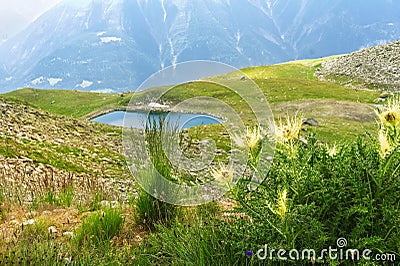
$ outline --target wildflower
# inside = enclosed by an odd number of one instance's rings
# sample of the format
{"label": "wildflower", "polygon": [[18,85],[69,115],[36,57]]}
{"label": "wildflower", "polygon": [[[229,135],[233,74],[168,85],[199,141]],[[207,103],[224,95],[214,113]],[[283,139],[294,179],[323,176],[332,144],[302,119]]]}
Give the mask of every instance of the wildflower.
{"label": "wildflower", "polygon": [[255,126],[253,129],[247,128],[245,136],[240,136],[234,135],[233,139],[239,147],[244,148],[249,148],[249,163],[253,165],[257,165],[261,153],[262,147],[262,141],[265,136],[264,132],[260,126]]}
{"label": "wildflower", "polygon": [[326,147],[327,149],[327,153],[330,157],[334,157],[337,153],[337,146],[335,143],[331,148],[327,143]]}
{"label": "wildflower", "polygon": [[288,200],[287,195],[287,191],[288,190],[284,189],[278,195],[275,206],[273,208],[269,202],[267,202],[267,206],[270,210],[273,213],[278,216],[282,219],[284,218],[287,212],[287,204]]}
{"label": "wildflower", "polygon": [[220,163],[218,168],[217,169],[213,169],[211,170],[211,174],[214,179],[217,183],[222,185],[229,184],[231,183],[233,179],[234,171],[233,167],[229,166],[228,168],[225,164]]}
{"label": "wildflower", "polygon": [[247,255],[245,256],[252,256],[253,254],[254,253],[250,250],[246,250],[245,254]]}
{"label": "wildflower", "polygon": [[282,121],[279,121],[279,123],[276,127],[276,137],[278,142],[280,143],[284,143],[291,142],[299,137],[300,131],[301,131],[302,123],[301,119],[300,119],[295,116],[292,119],[288,117],[285,125]]}
{"label": "wildflower", "polygon": [[258,147],[263,138],[260,127],[256,126],[258,127],[254,127],[253,130],[247,128],[247,132],[246,136],[247,140],[247,144],[250,149],[253,149]]}
{"label": "wildflower", "polygon": [[376,112],[379,117],[382,124],[387,127],[396,127],[400,125],[400,98],[396,97],[389,100],[387,108],[383,111],[378,111]]}
{"label": "wildflower", "polygon": [[392,149],[392,148],[389,142],[388,138],[387,133],[386,133],[382,130],[380,130],[379,133],[378,139],[380,147],[380,152],[382,157],[385,157],[391,153]]}
{"label": "wildflower", "polygon": [[256,126],[252,129],[251,130],[248,126],[247,128],[245,137],[235,135],[233,138],[237,145],[243,148],[247,147],[251,149],[254,149],[258,147],[262,140],[264,136],[263,132],[260,126]]}
{"label": "wildflower", "polygon": [[287,211],[287,200],[288,202],[287,196],[287,192],[285,188],[284,190],[279,193],[279,196],[277,200],[277,205],[276,214],[280,216],[282,219],[284,218]]}

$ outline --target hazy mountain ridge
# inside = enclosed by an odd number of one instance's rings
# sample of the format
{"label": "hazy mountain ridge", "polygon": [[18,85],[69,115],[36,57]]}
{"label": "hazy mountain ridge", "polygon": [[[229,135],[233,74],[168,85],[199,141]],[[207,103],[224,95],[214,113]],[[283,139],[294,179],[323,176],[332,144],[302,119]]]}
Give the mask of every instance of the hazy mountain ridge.
{"label": "hazy mountain ridge", "polygon": [[400,3],[368,1],[364,1],[362,8],[358,2],[341,1],[331,4],[314,0],[280,0],[270,1],[250,0],[241,2],[224,0],[191,1],[185,0],[160,1],[130,0],[88,0],[79,2],[66,0],[42,16],[23,32],[0,47],[0,65],[4,65],[3,71],[0,67],[0,86],[8,90],[28,86],[32,87],[116,91],[135,89],[148,76],[164,67],[187,60],[206,59],[223,62],[239,67],[276,63],[301,58],[310,58],[354,51],[362,47],[396,39],[400,34],[400,16],[396,10],[400,10]]}

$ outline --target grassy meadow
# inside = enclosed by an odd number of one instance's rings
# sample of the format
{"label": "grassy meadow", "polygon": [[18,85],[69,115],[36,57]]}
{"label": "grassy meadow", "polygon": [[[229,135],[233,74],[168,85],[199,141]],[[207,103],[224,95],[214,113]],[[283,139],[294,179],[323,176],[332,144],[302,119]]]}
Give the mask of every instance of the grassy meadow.
{"label": "grassy meadow", "polygon": [[[200,95],[221,99],[239,113],[250,130],[240,139],[248,152],[246,169],[222,199],[194,207],[175,206],[158,200],[141,189],[130,175],[124,159],[120,128],[88,122],[88,118],[110,110],[125,109],[133,96],[136,102],[151,98],[158,88],[134,93],[104,94],[75,91],[54,91],[35,89],[23,89],[0,95],[3,108],[0,141],[0,265],[381,265],[393,265],[400,261],[400,152],[400,98],[392,96],[378,107],[374,102],[382,92],[346,87],[338,83],[317,81],[314,73],[324,59],[291,62],[277,65],[246,68],[241,70],[258,85],[268,101],[276,121],[276,147],[274,159],[269,169],[255,169],[261,157],[265,137],[254,122],[251,111],[239,97],[223,87],[209,81],[224,80],[224,84],[241,85],[243,73],[236,72],[178,86],[164,95],[160,103],[172,105]],[[228,136],[221,125],[205,125],[178,132],[183,153],[194,158],[200,154],[201,140],[207,137],[214,139],[219,152],[214,161],[225,162],[232,147]],[[148,127],[145,131],[152,161],[158,171],[178,183],[203,180],[189,171],[176,169],[162,151],[160,128]],[[217,181],[221,178],[234,179],[230,170],[215,162],[209,178]],[[255,191],[250,190],[251,177],[256,171],[262,172],[264,180]],[[315,118],[320,126],[303,127],[301,118]],[[330,247],[336,249],[336,258],[322,251]],[[314,249],[317,253],[302,257],[301,251]],[[210,115],[219,111],[210,104]],[[366,256],[362,256],[364,250],[372,251]]]}

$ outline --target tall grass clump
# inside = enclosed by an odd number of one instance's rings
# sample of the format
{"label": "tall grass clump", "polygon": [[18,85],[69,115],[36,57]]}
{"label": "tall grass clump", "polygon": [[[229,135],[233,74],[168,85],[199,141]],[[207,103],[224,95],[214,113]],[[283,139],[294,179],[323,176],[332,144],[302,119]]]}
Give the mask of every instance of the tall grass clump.
{"label": "tall grass clump", "polygon": [[146,124],[145,133],[145,139],[148,151],[149,151],[151,162],[155,169],[155,171],[150,171],[142,172],[142,175],[146,175],[142,179],[148,182],[147,187],[148,191],[146,191],[142,188],[138,188],[138,198],[133,201],[133,205],[137,221],[148,226],[149,229],[155,229],[154,224],[161,223],[167,225],[178,215],[178,208],[176,205],[170,204],[152,196],[147,192],[151,191],[157,191],[162,197],[162,192],[171,196],[171,192],[165,191],[167,188],[164,189],[158,179],[156,172],[169,181],[177,181],[177,172],[166,154],[164,150],[170,139],[178,132],[177,128],[173,126],[163,118],[159,119],[149,119]]}
{"label": "tall grass clump", "polygon": [[26,245],[20,245],[4,252],[0,253],[0,265],[69,265],[71,261],[66,245],[62,245],[64,244],[51,239],[51,240],[45,239],[47,240],[38,241],[36,240]]}
{"label": "tall grass clump", "polygon": [[100,247],[107,246],[113,238],[118,235],[124,223],[124,219],[121,215],[122,213],[121,209],[115,208],[106,208],[101,211],[91,214],[83,220],[81,225],[75,232],[73,240],[75,245],[78,249],[78,251],[80,247]]}

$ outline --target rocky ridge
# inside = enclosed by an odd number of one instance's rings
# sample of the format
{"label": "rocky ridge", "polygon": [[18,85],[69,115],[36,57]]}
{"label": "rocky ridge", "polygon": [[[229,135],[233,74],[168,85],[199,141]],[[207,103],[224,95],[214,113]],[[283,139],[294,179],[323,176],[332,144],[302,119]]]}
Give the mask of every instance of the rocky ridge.
{"label": "rocky ridge", "polygon": [[12,198],[25,202],[32,202],[35,197],[44,195],[50,191],[56,194],[70,186],[74,191],[74,196],[83,201],[87,199],[89,190],[106,191],[111,197],[118,198],[122,197],[127,198],[127,194],[134,190],[132,181],[121,154],[122,148],[120,133],[117,129],[90,122],[83,121],[53,114],[25,105],[5,100],[0,98],[0,188]]}
{"label": "rocky ridge", "polygon": [[335,81],[349,85],[360,87],[375,88],[389,90],[400,90],[400,41],[396,41],[394,42],[368,48],[349,54],[337,57],[323,62],[321,68],[317,69],[316,74],[320,80]]}

